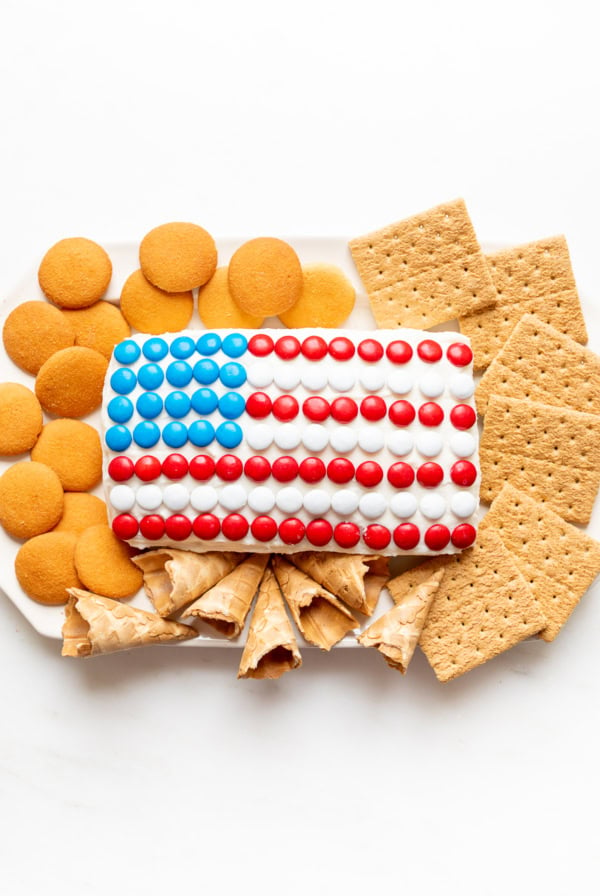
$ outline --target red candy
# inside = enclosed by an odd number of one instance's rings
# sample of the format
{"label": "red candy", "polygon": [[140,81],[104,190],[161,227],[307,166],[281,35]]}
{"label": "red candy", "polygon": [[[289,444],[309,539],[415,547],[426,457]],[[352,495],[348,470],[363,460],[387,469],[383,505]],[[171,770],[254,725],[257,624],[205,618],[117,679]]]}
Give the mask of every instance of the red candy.
{"label": "red candy", "polygon": [[120,514],[113,519],[112,528],[115,534],[118,538],[127,540],[136,536],[139,528],[137,520],[130,514]]}
{"label": "red candy", "polygon": [[278,526],[276,522],[272,517],[265,515],[261,515],[253,520],[251,526],[251,533],[256,540],[263,542],[269,541],[273,539],[277,533]]}
{"label": "red candy", "polygon": [[397,488],[406,488],[411,486],[415,478],[415,474],[413,469],[408,463],[402,462],[396,462],[389,467],[387,474],[387,478],[391,485]]}
{"label": "red candy", "polygon": [[294,479],[298,474],[298,463],[292,456],[283,456],[273,461],[272,468],[272,474],[275,479],[280,482],[288,482]]}
{"label": "red candy", "polygon": [[383,472],[381,466],[377,463],[373,461],[365,461],[356,468],[356,478],[359,483],[366,487],[373,487],[379,484],[383,478]]}
{"label": "red candy", "polygon": [[440,426],[444,418],[444,413],[440,405],[435,402],[427,402],[420,406],[418,414],[419,420],[422,425],[430,427]]}
{"label": "red candy", "polygon": [[255,481],[263,481],[267,479],[271,472],[271,466],[268,460],[261,456],[252,456],[246,460],[244,468],[245,475],[249,478]]}
{"label": "red candy", "polygon": [[439,551],[444,549],[448,544],[450,540],[450,530],[444,525],[436,524],[431,526],[426,530],[424,538],[426,544],[429,549]]}
{"label": "red candy", "polygon": [[318,482],[324,478],[326,471],[325,464],[321,459],[314,457],[310,457],[303,460],[299,466],[299,475],[305,482],[312,483]]}
{"label": "red candy", "polygon": [[393,535],[394,543],[403,550],[410,550],[417,546],[420,539],[420,532],[418,527],[411,523],[405,523],[397,526],[394,530]]}
{"label": "red candy", "polygon": [[216,463],[215,468],[218,477],[225,481],[232,481],[236,480],[242,475],[243,469],[243,464],[240,458],[234,455],[228,454],[219,458]]}
{"label": "red candy", "polygon": [[443,471],[440,465],[434,462],[428,462],[421,465],[417,471],[417,479],[419,483],[425,487],[430,488],[435,487],[441,483],[443,479]]}
{"label": "red candy", "polygon": [[417,347],[417,353],[422,360],[429,363],[433,363],[439,361],[442,357],[443,352],[441,346],[433,340],[428,339],[421,341]]}
{"label": "red candy", "polygon": [[354,476],[354,465],[348,459],[342,458],[336,458],[331,460],[327,466],[327,474],[329,479],[337,484],[343,484],[349,482]]}
{"label": "red candy", "polygon": [[458,548],[466,548],[472,545],[476,537],[476,529],[471,525],[467,523],[463,523],[456,526],[452,532],[451,539],[454,546]]}
{"label": "red candy", "polygon": [[303,355],[310,360],[319,360],[326,356],[328,351],[327,343],[321,336],[309,336],[302,342],[301,349]]}
{"label": "red candy", "polygon": [[273,351],[274,345],[272,338],[265,334],[257,334],[252,336],[248,342],[248,349],[250,353],[256,356],[261,357],[268,355]]}
{"label": "red candy", "polygon": [[167,536],[172,539],[178,541],[182,541],[188,538],[192,531],[192,523],[189,518],[181,514],[175,514],[165,519],[165,528]]}
{"label": "red candy", "polygon": [[211,540],[217,537],[220,531],[220,523],[217,517],[211,513],[205,513],[196,517],[193,522],[192,526],[194,534],[199,538],[205,540]]}
{"label": "red candy", "polygon": [[366,544],[373,550],[381,550],[387,547],[391,540],[391,531],[386,527],[379,524],[372,524],[367,526],[363,537]]}
{"label": "red candy", "polygon": [[281,422],[288,422],[294,419],[297,415],[299,411],[299,405],[297,399],[290,395],[284,395],[279,397],[273,402],[272,411],[273,415]]}
{"label": "red candy", "polygon": [[450,471],[450,475],[453,482],[458,485],[464,487],[470,486],[475,482],[477,475],[477,470],[473,463],[467,460],[460,460],[454,463]]}
{"label": "red candy", "polygon": [[307,399],[303,402],[302,409],[304,414],[308,419],[320,422],[324,421],[330,415],[330,406],[327,400],[323,398],[314,396]]}
{"label": "red candy", "polygon": [[360,539],[360,529],[356,524],[348,522],[344,522],[337,524],[334,530],[334,538],[339,547],[346,548],[354,547]]}
{"label": "red candy", "polygon": [[303,539],[305,532],[305,526],[303,522],[296,518],[290,518],[282,521],[279,527],[279,536],[284,543],[293,545],[297,544]]}
{"label": "red candy", "polygon": [[310,543],[315,546],[321,547],[325,545],[331,540],[333,533],[333,529],[330,523],[323,519],[320,519],[309,522],[306,528],[306,536]]}
{"label": "red candy", "polygon": [[189,465],[189,473],[195,480],[204,481],[209,479],[214,475],[215,469],[215,463],[212,457],[205,455],[197,455],[190,460]]}
{"label": "red candy", "polygon": [[389,418],[395,425],[402,426],[407,426],[415,420],[416,413],[412,404],[405,400],[399,400],[394,402],[393,402],[389,409]]}
{"label": "red candy", "polygon": [[183,478],[188,473],[188,461],[183,455],[175,453],[166,457],[162,464],[162,473],[170,479],[175,480]]}
{"label": "red candy", "polygon": [[388,344],[386,351],[386,355],[391,362],[397,364],[404,364],[410,361],[413,355],[412,347],[406,342],[401,340],[397,340]]}
{"label": "red candy", "polygon": [[295,336],[287,335],[280,338],[276,341],[274,349],[276,354],[282,359],[286,360],[295,358],[301,352],[301,345],[298,339]]}
{"label": "red candy", "polygon": [[351,340],[345,337],[335,337],[329,344],[329,353],[335,360],[348,360],[353,357],[355,350],[354,345]]}
{"label": "red candy", "polygon": [[359,343],[357,351],[359,355],[364,361],[372,363],[380,360],[383,356],[384,350],[381,344],[377,341],[373,339],[365,339]]}
{"label": "red candy", "polygon": [[149,455],[145,455],[137,460],[135,464],[135,473],[137,477],[143,481],[150,481],[159,477],[161,472],[162,467],[160,462],[156,457]]}
{"label": "red candy", "polygon": [[165,531],[165,521],[159,514],[152,514],[142,518],[139,525],[139,530],[142,536],[149,540],[157,540],[161,538]]}
{"label": "red candy", "polygon": [[360,406],[360,411],[363,417],[370,421],[377,421],[385,417],[387,409],[384,399],[378,396],[368,396],[362,400]]}
{"label": "red candy", "polygon": [[463,343],[453,343],[448,348],[446,354],[448,359],[453,365],[462,367],[470,364],[473,358],[473,353],[470,347]]}
{"label": "red candy", "polygon": [[358,413],[358,408],[357,404],[353,399],[344,397],[335,398],[331,405],[331,415],[337,422],[344,423],[350,422],[355,419]]}
{"label": "red candy", "polygon": [[463,404],[458,404],[453,407],[450,413],[450,420],[453,426],[458,429],[463,430],[471,428],[476,423],[476,415],[475,411],[471,406]]}
{"label": "red candy", "polygon": [[121,456],[112,459],[108,467],[108,474],[114,481],[121,482],[130,479],[134,473],[134,466],[133,462],[129,457]]}
{"label": "red candy", "polygon": [[244,538],[247,534],[249,527],[248,521],[241,514],[233,513],[226,516],[222,522],[221,527],[223,535],[230,540],[236,541]]}
{"label": "red candy", "polygon": [[256,392],[247,397],[245,410],[252,418],[264,418],[270,414],[272,407],[272,403],[271,399],[266,393],[260,392]]}

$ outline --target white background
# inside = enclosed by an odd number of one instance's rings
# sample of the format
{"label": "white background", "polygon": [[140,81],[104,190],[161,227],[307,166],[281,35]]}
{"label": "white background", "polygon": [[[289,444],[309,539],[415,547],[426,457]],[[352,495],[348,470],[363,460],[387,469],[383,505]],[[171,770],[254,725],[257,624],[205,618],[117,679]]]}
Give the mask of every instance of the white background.
{"label": "white background", "polygon": [[[78,663],[60,658],[58,644],[38,637],[9,602],[0,600],[0,888],[6,894],[172,893],[197,890],[218,893],[410,892],[415,893],[588,893],[597,892],[600,592],[589,594],[555,643],[529,642],[449,685],[438,685],[421,654],[403,679],[371,651],[304,652],[304,667],[275,683],[236,682],[237,651],[168,648]],[[596,350],[600,349],[598,231],[600,142],[598,50],[591,2],[376,2],[255,2],[0,0],[0,292],[7,293],[54,241],[77,234],[102,241],[139,240],[150,227],[168,220],[193,220],[218,234],[334,234],[353,236],[462,194],[482,239],[518,242],[565,232]]]}

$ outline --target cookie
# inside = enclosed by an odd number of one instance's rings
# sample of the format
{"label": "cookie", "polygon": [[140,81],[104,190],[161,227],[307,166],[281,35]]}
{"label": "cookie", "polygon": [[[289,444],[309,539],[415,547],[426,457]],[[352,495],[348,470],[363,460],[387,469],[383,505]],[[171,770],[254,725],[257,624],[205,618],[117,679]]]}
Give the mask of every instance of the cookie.
{"label": "cookie", "polygon": [[230,291],[228,281],[228,269],[224,267],[217,269],[212,278],[199,290],[198,301],[198,311],[203,324],[208,328],[229,328],[233,329],[246,328],[259,328],[263,322],[263,316],[258,317],[245,313],[235,302]]}
{"label": "cookie", "polygon": [[68,597],[67,589],[82,587],[75,569],[74,556],[77,537],[71,533],[61,532],[49,532],[30,539],[21,546],[15,559],[15,570],[18,582],[25,593],[37,602],[47,605],[57,605],[66,604]]}
{"label": "cookie", "polygon": [[0,523],[8,534],[16,538],[25,539],[47,532],[55,526],[60,519],[63,511],[63,490],[60,480],[55,471],[43,463],[24,461],[10,466],[0,478]]}
{"label": "cookie", "polygon": [[46,254],[42,260],[38,274],[40,287],[48,299],[61,308],[83,308],[92,305],[104,295],[109,285],[112,274],[112,264],[106,251],[96,243],[88,239],[78,237],[64,239],[56,243]]}
{"label": "cookie", "polygon": [[246,313],[262,318],[281,314],[288,310],[297,302],[301,295],[303,278],[301,264],[295,251],[290,245],[280,239],[269,237],[259,237],[245,243],[237,249],[230,261],[228,277],[229,287],[235,302]]}
{"label": "cookie", "polygon": [[107,525],[108,521],[106,506],[103,500],[95,495],[84,492],[65,492],[64,497],[64,504],[62,516],[58,524],[54,527],[54,531],[65,531],[78,535],[92,526],[103,524]]}
{"label": "cookie", "polygon": [[75,332],[70,322],[66,321],[60,310],[54,306],[44,301],[28,301],[19,305],[8,315],[3,328],[3,342],[7,354],[16,365],[27,372],[36,375],[41,367],[56,351],[75,345]]}
{"label": "cookie", "polygon": [[156,335],[166,332],[176,332],[185,328],[191,319],[193,311],[193,296],[191,291],[173,292],[166,292],[152,285],[144,276],[140,269],[129,276],[123,287],[120,299],[121,312],[130,325],[141,332]]}
{"label": "cookie", "polygon": [[86,588],[111,598],[119,599],[133,595],[143,586],[143,575],[141,570],[132,563],[130,558],[136,552],[117,538],[107,524],[100,524],[86,529],[78,539],[75,551],[75,565],[79,578]]}
{"label": "cookie", "polygon": [[0,388],[0,455],[5,456],[16,455],[30,450],[35,443],[42,428],[43,420],[41,407],[37,398],[31,390],[18,383],[1,383]]}
{"label": "cookie", "polygon": [[31,453],[32,460],[46,464],[56,472],[65,491],[89,491],[102,479],[102,450],[98,432],[91,426],[81,421],[68,419],[58,419],[45,424],[38,440]]}
{"label": "cookie", "polygon": [[316,327],[335,327],[341,325],[351,313],[355,302],[355,289],[340,269],[331,264],[315,264],[303,267],[303,283],[300,297],[293,307],[280,315],[281,321],[289,328]]}
{"label": "cookie", "polygon": [[74,346],[55,353],[44,364],[36,377],[35,392],[44,410],[56,416],[77,418],[85,416],[100,406],[102,399],[102,392],[108,364],[107,358],[95,350],[79,346]]}
{"label": "cookie", "polygon": [[217,264],[217,249],[213,238],[204,228],[192,223],[173,222],[159,226],[150,231],[141,242],[139,254],[141,270],[148,281],[162,290],[172,293],[179,293],[194,289],[206,283],[214,274]]}
{"label": "cookie", "polygon": [[114,346],[129,336],[131,331],[129,326],[118,307],[109,302],[101,301],[86,309],[61,312],[73,329],[75,334],[75,345],[95,350],[110,360]]}

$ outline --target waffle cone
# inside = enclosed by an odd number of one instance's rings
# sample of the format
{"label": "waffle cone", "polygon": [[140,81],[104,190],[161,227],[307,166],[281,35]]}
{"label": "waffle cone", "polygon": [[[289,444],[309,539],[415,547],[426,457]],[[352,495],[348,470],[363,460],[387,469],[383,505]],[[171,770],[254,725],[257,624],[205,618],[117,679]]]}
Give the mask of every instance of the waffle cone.
{"label": "waffle cone", "polygon": [[291,625],[287,616],[282,596],[275,576],[271,568],[267,565],[259,587],[258,595],[250,623],[247,641],[242,655],[237,678],[276,679],[286,672],[301,666],[302,661]]}
{"label": "waffle cone", "polygon": [[125,605],[115,600],[76,588],[69,588],[69,599],[65,609],[65,620],[62,631],[63,637],[62,656],[81,657],[100,655],[152,644],[161,644],[190,639],[197,636],[196,630],[189,626],[166,620],[157,615],[141,609]]}
{"label": "waffle cone", "polygon": [[143,572],[145,590],[157,612],[163,617],[168,617],[195,600],[231,572],[245,555],[231,552],[212,552],[200,553],[176,549],[159,548],[136,556],[132,560]]}
{"label": "waffle cone", "polygon": [[269,554],[254,554],[245,559],[231,572],[188,607],[183,614],[184,617],[195,616],[206,622],[227,638],[237,638],[241,632],[269,558]]}
{"label": "waffle cone", "polygon": [[314,552],[310,551],[289,555],[289,559],[303,572],[353,609],[369,616],[373,614],[381,589],[388,577],[386,559],[375,556],[343,554],[332,552]]}
{"label": "waffle cone", "polygon": [[358,622],[344,605],[332,594],[287,560],[280,556],[272,556],[272,567],[281,590],[299,630],[306,641],[328,651],[350,631],[358,626]]}
{"label": "waffle cone", "polygon": [[404,674],[413,655],[427,617],[432,602],[444,574],[443,570],[438,570],[421,584],[408,592],[405,599],[372,623],[357,639],[364,646],[376,648],[384,657],[389,666]]}

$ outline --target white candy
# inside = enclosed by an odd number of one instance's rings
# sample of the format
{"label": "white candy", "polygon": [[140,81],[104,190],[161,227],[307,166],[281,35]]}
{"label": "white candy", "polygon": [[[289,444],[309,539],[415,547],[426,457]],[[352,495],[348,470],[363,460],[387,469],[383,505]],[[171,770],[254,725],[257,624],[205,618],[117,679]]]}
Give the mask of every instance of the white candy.
{"label": "white candy", "polygon": [[136,496],[134,491],[131,487],[121,484],[112,488],[110,494],[110,504],[119,512],[129,511],[134,505],[136,501]]}
{"label": "white candy", "polygon": [[298,385],[300,381],[300,374],[297,368],[296,368],[288,362],[275,371],[274,380],[277,387],[286,392],[294,390]]}
{"label": "white candy", "polygon": [[246,503],[247,497],[245,489],[239,484],[229,484],[222,488],[219,498],[219,502],[224,509],[231,511],[235,511],[244,507]]}
{"label": "white candy", "polygon": [[189,502],[189,494],[187,488],[181,484],[172,484],[165,487],[163,493],[163,502],[168,509],[177,512],[186,508]]}
{"label": "white candy", "polygon": [[347,392],[355,385],[356,379],[354,371],[344,363],[338,367],[331,367],[328,376],[330,386],[336,391],[341,392]]}
{"label": "white candy", "polygon": [[248,504],[251,509],[260,514],[269,513],[273,508],[275,504],[275,497],[272,490],[265,486],[258,486],[250,491],[248,498]]}
{"label": "white candy", "polygon": [[442,517],[446,509],[446,503],[443,497],[437,494],[426,494],[421,499],[419,505],[421,512],[427,519],[436,520]]}
{"label": "white candy", "polygon": [[389,451],[396,456],[405,456],[413,449],[413,438],[411,434],[405,430],[398,430],[393,432],[388,436],[387,445]]}
{"label": "white candy", "polygon": [[300,510],[303,504],[303,497],[301,492],[296,488],[292,486],[281,488],[277,493],[275,499],[276,504],[279,510],[286,514],[295,513]]}
{"label": "white candy", "polygon": [[387,502],[383,496],[375,492],[371,492],[362,496],[359,503],[359,510],[367,519],[376,519],[382,516],[385,511]]}
{"label": "white candy", "polygon": [[368,453],[374,453],[379,451],[383,448],[384,442],[384,435],[381,427],[372,426],[366,427],[359,429],[358,438],[358,444],[362,450]]}
{"label": "white candy", "polygon": [[330,444],[334,451],[340,454],[348,453],[356,447],[358,439],[355,431],[347,426],[341,426],[332,430],[330,434]]}
{"label": "white candy", "polygon": [[331,504],[331,500],[329,495],[326,491],[319,489],[313,489],[306,493],[304,497],[304,507],[311,515],[321,516],[329,511]]}
{"label": "white candy", "polygon": [[468,458],[476,451],[476,440],[470,433],[464,432],[456,432],[451,436],[450,443],[450,448],[455,455],[460,458]]}
{"label": "white candy", "polygon": [[472,493],[460,491],[454,495],[451,500],[451,509],[454,514],[461,518],[466,518],[471,516],[477,508],[478,504],[476,497]]}
{"label": "white candy", "polygon": [[309,367],[302,371],[301,380],[303,385],[308,391],[319,392],[323,390],[327,384],[328,380],[328,370],[325,365],[313,362]]}
{"label": "white candy", "polygon": [[422,375],[419,379],[419,388],[424,397],[433,398],[439,397],[443,393],[445,385],[444,380],[438,373],[430,372]]}
{"label": "white candy", "polygon": [[322,451],[327,445],[329,441],[329,435],[327,429],[323,426],[319,424],[309,424],[304,430],[301,437],[303,444],[307,450],[314,453]]}
{"label": "white candy", "polygon": [[465,373],[457,373],[452,376],[449,385],[450,394],[456,399],[463,400],[470,398],[474,392],[474,382],[472,376]]}
{"label": "white candy", "polygon": [[408,371],[398,370],[393,370],[388,376],[387,382],[390,390],[394,393],[400,395],[404,395],[410,392],[414,384],[414,379]]}
{"label": "white candy", "polygon": [[366,392],[376,392],[382,389],[385,384],[385,373],[382,366],[374,366],[372,367],[368,367],[361,371],[359,377],[360,383]]}
{"label": "white candy", "polygon": [[272,427],[264,423],[259,423],[248,427],[246,433],[246,440],[251,448],[258,451],[262,451],[269,447],[273,441],[274,434]]}
{"label": "white candy", "polygon": [[338,514],[342,516],[352,514],[358,507],[360,498],[356,492],[349,489],[345,489],[335,493],[331,499],[331,505],[333,510]]}
{"label": "white candy", "polygon": [[247,371],[247,381],[254,387],[259,388],[263,388],[270,385],[273,381],[273,372],[272,367],[268,362],[262,361],[258,361],[251,365]]}
{"label": "white candy", "polygon": [[416,441],[416,447],[418,452],[425,457],[435,457],[442,451],[443,443],[442,438],[434,432],[426,432],[417,436]]}
{"label": "white candy", "polygon": [[193,489],[190,496],[190,502],[193,509],[199,512],[207,512],[212,510],[218,502],[218,494],[215,487],[203,485]]}
{"label": "white candy", "polygon": [[142,486],[137,490],[136,499],[138,505],[145,510],[155,510],[161,506],[162,502],[162,490],[157,484],[148,484]]}
{"label": "white candy", "polygon": [[416,497],[409,492],[400,492],[395,494],[390,501],[390,509],[395,516],[404,519],[409,518],[415,514],[418,505]]}
{"label": "white candy", "polygon": [[291,423],[283,423],[276,428],[274,434],[274,439],[277,446],[282,450],[289,451],[296,448],[300,444],[301,434],[299,427],[295,424]]}

